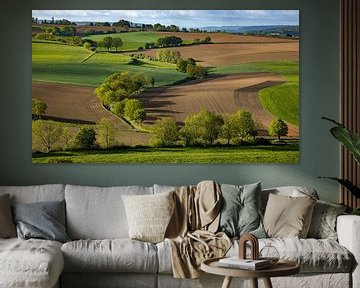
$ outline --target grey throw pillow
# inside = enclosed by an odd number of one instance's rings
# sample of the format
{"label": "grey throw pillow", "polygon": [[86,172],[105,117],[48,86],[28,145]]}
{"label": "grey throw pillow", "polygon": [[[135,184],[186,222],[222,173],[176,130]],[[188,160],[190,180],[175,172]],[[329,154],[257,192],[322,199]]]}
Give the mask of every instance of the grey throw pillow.
{"label": "grey throw pillow", "polygon": [[323,239],[328,239],[337,240],[336,224],[336,220],[338,216],[342,214],[346,211],[347,207],[345,206],[318,200],[315,205],[312,217],[310,228],[308,234],[308,238]]}
{"label": "grey throw pillow", "polygon": [[240,186],[224,184],[221,185],[222,198],[222,210],[221,208],[219,231],[225,232],[230,237],[240,237],[241,235],[250,233],[259,238],[265,238],[266,234],[262,224],[260,213],[261,182]]}
{"label": "grey throw pillow", "polygon": [[13,213],[18,235],[18,237],[24,239],[37,238],[62,242],[70,241],[70,239],[67,235],[65,229],[65,201],[50,201],[48,202],[36,202],[28,204],[17,204],[13,206]]}
{"label": "grey throw pillow", "polygon": [[16,231],[12,216],[11,211],[10,197],[8,193],[4,195],[0,196],[0,238],[11,238],[16,237]]}

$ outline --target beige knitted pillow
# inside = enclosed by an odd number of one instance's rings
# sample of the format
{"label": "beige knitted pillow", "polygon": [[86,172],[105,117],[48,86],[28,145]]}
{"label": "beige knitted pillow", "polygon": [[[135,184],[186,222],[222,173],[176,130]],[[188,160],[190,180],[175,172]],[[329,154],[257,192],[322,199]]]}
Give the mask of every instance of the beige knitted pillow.
{"label": "beige knitted pillow", "polygon": [[173,196],[174,191],[152,195],[126,195],[122,196],[126,212],[129,229],[129,238],[154,243],[161,242],[164,238],[167,227],[174,211],[175,203]]}

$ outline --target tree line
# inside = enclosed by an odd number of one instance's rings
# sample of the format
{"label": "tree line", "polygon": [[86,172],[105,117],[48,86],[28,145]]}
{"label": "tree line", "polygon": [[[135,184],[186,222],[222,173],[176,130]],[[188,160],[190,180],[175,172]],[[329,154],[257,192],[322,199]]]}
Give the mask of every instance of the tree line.
{"label": "tree line", "polygon": [[[235,144],[239,144],[243,143],[251,138],[255,142],[259,126],[255,121],[251,112],[246,110],[240,110],[234,114],[228,114],[223,116],[207,110],[203,110],[197,114],[190,116],[186,118],[183,126],[179,127],[173,118],[166,118],[158,120],[153,124],[151,144],[155,146],[168,147],[181,145],[188,146],[209,146],[214,145],[217,140],[218,143]],[[280,137],[288,135],[288,126],[282,119],[278,118],[272,121],[269,127],[268,131],[271,136],[276,136],[280,141]]]}

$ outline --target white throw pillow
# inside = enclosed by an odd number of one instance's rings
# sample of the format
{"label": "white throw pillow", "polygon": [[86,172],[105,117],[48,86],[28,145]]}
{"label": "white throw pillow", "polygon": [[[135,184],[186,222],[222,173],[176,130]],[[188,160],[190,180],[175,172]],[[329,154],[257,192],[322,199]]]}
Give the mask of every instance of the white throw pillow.
{"label": "white throw pillow", "polygon": [[161,242],[164,238],[165,233],[173,213],[175,205],[175,202],[173,196],[174,191],[152,195],[126,195],[122,196],[126,212],[129,229],[129,238],[154,243]]}

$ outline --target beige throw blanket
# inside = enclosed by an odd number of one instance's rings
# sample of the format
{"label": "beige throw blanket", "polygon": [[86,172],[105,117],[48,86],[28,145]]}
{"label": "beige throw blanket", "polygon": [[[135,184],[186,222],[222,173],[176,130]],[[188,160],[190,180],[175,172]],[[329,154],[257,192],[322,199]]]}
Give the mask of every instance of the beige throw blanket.
{"label": "beige throw blanket", "polygon": [[174,193],[175,199],[175,211],[166,231],[165,236],[170,245],[172,253],[172,263],[173,273],[175,278],[196,278],[201,276],[202,272],[200,269],[201,262],[206,259],[214,257],[220,257],[224,256],[231,246],[231,241],[223,232],[215,233],[219,224],[221,204],[221,191],[219,185],[212,181],[202,181],[195,187],[185,186],[177,188]]}

